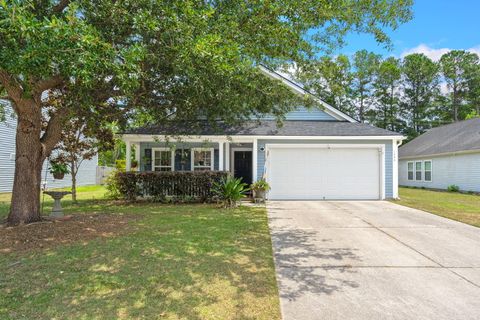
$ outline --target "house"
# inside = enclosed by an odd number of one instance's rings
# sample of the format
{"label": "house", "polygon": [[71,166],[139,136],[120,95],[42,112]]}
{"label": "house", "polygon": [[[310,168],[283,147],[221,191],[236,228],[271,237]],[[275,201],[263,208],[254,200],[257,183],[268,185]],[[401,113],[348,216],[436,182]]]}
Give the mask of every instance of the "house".
{"label": "house", "polygon": [[[14,174],[15,170],[15,138],[17,122],[15,118],[10,115],[14,113],[9,105],[5,105],[6,117],[6,121],[0,121],[0,192],[11,192],[13,187]],[[83,162],[77,175],[77,186],[88,185],[94,185],[96,182],[97,156],[96,156],[90,160]],[[71,176],[66,174],[63,180],[55,180],[46,167],[48,163],[45,162],[42,172],[42,179],[48,188],[71,187]]]}
{"label": "house", "polygon": [[457,185],[461,190],[480,192],[480,118],[475,118],[438,127],[429,130],[425,133],[406,144],[399,149],[399,183],[404,186],[421,187],[439,189],[446,189],[451,185]]}
{"label": "house", "polygon": [[[399,134],[361,123],[320,100],[312,96],[321,107],[309,110],[302,106],[287,114],[283,126],[277,128],[277,122],[272,118],[267,116],[249,121],[237,127],[223,127],[221,132],[212,129],[211,124],[196,121],[195,125],[201,127],[200,132],[191,133],[192,122],[172,122],[167,125],[139,128],[125,132],[122,136],[127,146],[127,171],[131,168],[130,157],[133,145],[136,161],[141,171],[206,170],[226,170],[248,183],[263,178],[272,186],[267,198],[272,199],[375,199],[394,198],[398,196],[397,161],[398,146],[404,138]],[[305,89],[275,72],[262,68],[264,74],[281,81],[298,95],[311,95]]]}

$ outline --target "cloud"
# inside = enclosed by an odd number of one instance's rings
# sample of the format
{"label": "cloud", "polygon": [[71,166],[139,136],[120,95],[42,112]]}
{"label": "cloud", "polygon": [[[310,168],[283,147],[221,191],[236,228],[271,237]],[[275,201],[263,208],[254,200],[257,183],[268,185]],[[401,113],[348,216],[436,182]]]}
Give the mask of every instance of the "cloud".
{"label": "cloud", "polygon": [[476,53],[480,58],[480,45],[477,46],[469,49],[467,51],[474,53]]}
{"label": "cloud", "polygon": [[[446,53],[447,53],[454,49],[448,48],[433,48],[425,44],[421,44],[416,47],[408,49],[402,52],[401,56],[402,58],[406,56],[407,55],[414,53],[422,53],[431,59],[435,61],[436,61],[440,60],[441,56]],[[475,53],[480,56],[480,45],[465,50],[470,52]]]}

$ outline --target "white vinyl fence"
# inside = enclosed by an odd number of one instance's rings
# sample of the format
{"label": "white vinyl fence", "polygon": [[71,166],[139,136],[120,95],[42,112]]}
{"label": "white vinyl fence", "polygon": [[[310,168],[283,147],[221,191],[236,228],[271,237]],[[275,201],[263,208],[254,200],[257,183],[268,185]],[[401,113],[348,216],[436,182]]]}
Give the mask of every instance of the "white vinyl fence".
{"label": "white vinyl fence", "polygon": [[114,170],[114,168],[113,167],[103,166],[97,166],[96,177],[96,184],[99,185],[103,185],[108,177]]}

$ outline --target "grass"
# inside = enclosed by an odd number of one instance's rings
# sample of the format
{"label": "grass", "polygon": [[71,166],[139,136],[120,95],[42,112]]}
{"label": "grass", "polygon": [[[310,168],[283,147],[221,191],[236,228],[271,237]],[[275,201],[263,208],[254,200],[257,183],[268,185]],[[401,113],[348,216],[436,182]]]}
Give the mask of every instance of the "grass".
{"label": "grass", "polygon": [[[65,196],[61,201],[64,208],[66,214],[74,213],[78,213],[83,211],[83,207],[91,207],[93,203],[97,200],[101,200],[105,201],[105,195],[106,189],[102,186],[95,185],[93,186],[84,186],[78,187],[77,195],[78,205],[72,205],[72,201],[70,195]],[[11,197],[11,193],[0,193],[0,220],[7,217],[9,210]],[[40,197],[44,200],[43,207],[43,211],[45,215],[49,215],[53,205],[53,201],[50,196],[46,195]],[[68,188],[63,189],[57,189],[60,190],[71,190]]]}
{"label": "grass", "polygon": [[407,188],[399,188],[400,200],[394,200],[394,202],[405,206],[422,210],[444,217],[472,225],[480,228],[480,196],[467,194],[419,189]]}
{"label": "grass", "polygon": [[[221,209],[212,205],[167,205],[151,204],[119,205],[102,199],[103,189],[99,187],[80,188],[78,205],[73,205],[68,200],[64,202],[65,213],[86,213],[99,212],[113,214],[139,214],[143,218],[134,222],[130,233],[110,238],[100,238],[89,242],[58,246],[53,249],[0,254],[0,319],[236,319],[280,319],[279,305],[266,212],[265,208],[243,207],[232,210]],[[0,214],[8,212],[9,194],[0,194]],[[47,213],[51,206],[51,200],[45,205]]]}

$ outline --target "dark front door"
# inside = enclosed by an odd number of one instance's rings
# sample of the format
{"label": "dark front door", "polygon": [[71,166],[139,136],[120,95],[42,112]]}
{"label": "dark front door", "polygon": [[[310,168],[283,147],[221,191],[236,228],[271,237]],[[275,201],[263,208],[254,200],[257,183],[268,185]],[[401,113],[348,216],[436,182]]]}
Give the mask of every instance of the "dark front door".
{"label": "dark front door", "polygon": [[252,182],[252,151],[234,151],[234,178],[242,178],[242,182],[249,184],[253,183]]}

